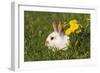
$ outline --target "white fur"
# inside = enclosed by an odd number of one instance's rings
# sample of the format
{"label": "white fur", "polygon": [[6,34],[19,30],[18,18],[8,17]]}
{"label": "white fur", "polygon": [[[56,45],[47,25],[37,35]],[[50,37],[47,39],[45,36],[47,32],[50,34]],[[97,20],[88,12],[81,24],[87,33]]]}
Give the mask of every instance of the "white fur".
{"label": "white fur", "polygon": [[[67,45],[69,44],[69,37],[60,32],[53,32],[47,37],[46,41],[50,42],[49,43],[45,45],[48,46],[50,48],[57,48],[59,50],[63,49],[67,49]],[[52,40],[49,38],[54,37],[54,39]]]}

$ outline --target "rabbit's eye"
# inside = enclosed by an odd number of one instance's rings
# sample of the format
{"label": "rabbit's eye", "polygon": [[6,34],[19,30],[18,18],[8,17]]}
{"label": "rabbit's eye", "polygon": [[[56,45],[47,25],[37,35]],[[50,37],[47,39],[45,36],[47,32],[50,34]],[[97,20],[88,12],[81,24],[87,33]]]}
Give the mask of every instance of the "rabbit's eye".
{"label": "rabbit's eye", "polygon": [[51,37],[51,40],[55,39],[53,38],[55,37]]}

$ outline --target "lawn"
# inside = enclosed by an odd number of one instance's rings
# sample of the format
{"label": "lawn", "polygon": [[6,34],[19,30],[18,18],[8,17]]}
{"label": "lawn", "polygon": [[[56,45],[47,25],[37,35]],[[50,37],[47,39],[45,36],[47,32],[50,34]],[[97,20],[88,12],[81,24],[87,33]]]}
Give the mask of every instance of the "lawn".
{"label": "lawn", "polygon": [[[42,12],[28,11],[24,11],[24,60],[25,62],[32,61],[36,61],[53,60],[63,60],[67,59],[65,60],[74,59],[85,59],[90,58],[90,14],[86,14],[72,13],[60,13],[46,12]],[[76,34],[74,34],[70,35],[70,44],[67,50],[63,50],[53,51],[49,49],[45,46],[45,41],[48,35],[52,32],[53,32],[52,23],[55,20],[59,20],[63,22],[67,22],[68,23],[68,22],[73,19],[76,19],[80,25],[82,31],[80,33]],[[67,24],[65,24],[67,25],[69,24]]]}

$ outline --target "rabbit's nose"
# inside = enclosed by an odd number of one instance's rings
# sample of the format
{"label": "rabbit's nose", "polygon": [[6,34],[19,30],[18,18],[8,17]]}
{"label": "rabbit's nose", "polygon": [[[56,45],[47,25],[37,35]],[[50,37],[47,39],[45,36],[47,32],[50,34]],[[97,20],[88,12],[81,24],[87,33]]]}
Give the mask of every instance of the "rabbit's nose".
{"label": "rabbit's nose", "polygon": [[49,43],[49,41],[45,41],[45,42],[46,47]]}

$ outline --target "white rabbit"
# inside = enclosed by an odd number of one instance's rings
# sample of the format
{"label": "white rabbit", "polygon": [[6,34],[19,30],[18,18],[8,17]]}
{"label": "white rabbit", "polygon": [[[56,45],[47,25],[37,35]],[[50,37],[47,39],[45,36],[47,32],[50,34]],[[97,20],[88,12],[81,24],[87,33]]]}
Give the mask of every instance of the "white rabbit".
{"label": "white rabbit", "polygon": [[49,49],[56,48],[58,50],[64,50],[68,49],[67,46],[69,43],[69,37],[65,35],[60,21],[55,21],[51,24],[53,25],[54,32],[53,32],[50,34],[49,35],[46,40],[45,43],[45,44]]}

